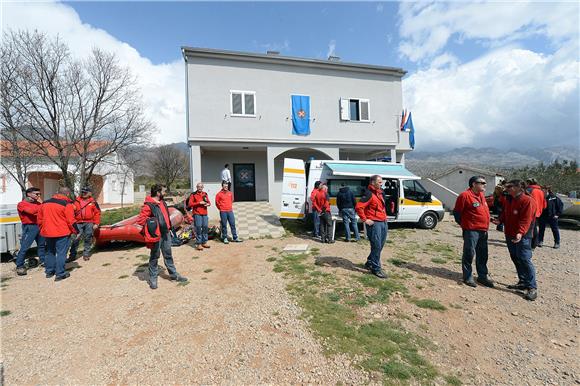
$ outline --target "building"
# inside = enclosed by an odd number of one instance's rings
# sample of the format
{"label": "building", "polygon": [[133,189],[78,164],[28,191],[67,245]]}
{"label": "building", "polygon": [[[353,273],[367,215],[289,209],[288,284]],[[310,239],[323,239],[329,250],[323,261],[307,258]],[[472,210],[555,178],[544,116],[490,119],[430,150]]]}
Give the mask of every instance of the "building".
{"label": "building", "polygon": [[473,176],[483,176],[487,183],[487,188],[488,190],[486,194],[493,194],[493,188],[501,182],[505,178],[500,174],[495,172],[466,165],[458,165],[433,178],[434,181],[459,194],[468,188],[469,184],[469,179]]}
{"label": "building", "polygon": [[[340,62],[335,58],[320,60],[282,56],[275,52],[260,54],[182,47],[186,70],[187,134],[190,152],[192,189],[198,181],[203,181],[211,198],[220,190],[220,172],[226,163],[230,165],[233,181],[232,188],[236,201],[268,201],[279,213],[284,158],[354,160],[385,158],[404,164],[405,153],[411,151],[408,132],[399,131],[402,103],[401,79],[407,72],[398,68]],[[309,117],[310,135],[293,135],[292,112],[292,96],[309,96],[310,108]]]}
{"label": "building", "polygon": [[[93,195],[99,204],[109,205],[126,204],[134,204],[134,174],[123,159],[117,155],[106,157],[95,170],[90,184],[93,190]],[[41,191],[43,199],[47,199],[57,192],[62,180],[62,173],[56,165],[42,158],[38,158],[35,163],[27,167],[27,187],[38,187]],[[0,167],[0,203],[6,205],[14,205],[22,200],[22,193],[18,183],[4,167]],[[9,154],[1,154],[5,158],[9,158]],[[71,171],[74,171],[74,166],[71,166]],[[80,185],[76,190],[80,191]]]}

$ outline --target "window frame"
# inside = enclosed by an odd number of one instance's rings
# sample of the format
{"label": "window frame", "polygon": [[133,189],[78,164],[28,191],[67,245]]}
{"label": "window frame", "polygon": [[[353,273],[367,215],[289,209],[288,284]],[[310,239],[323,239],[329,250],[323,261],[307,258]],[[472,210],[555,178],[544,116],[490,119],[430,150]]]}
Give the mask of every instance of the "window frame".
{"label": "window frame", "polygon": [[[371,117],[370,98],[365,98],[349,97],[347,98],[340,98],[347,101],[348,101],[348,113],[349,117],[348,122],[352,122],[371,123]],[[357,104],[359,119],[357,120],[352,119],[351,114],[350,106],[352,101],[357,101]],[[368,119],[361,119],[362,113],[362,109],[361,107],[363,102],[366,102],[367,106]],[[339,115],[342,121],[346,121],[342,118],[341,111],[339,111]],[[342,102],[338,105],[342,106]],[[339,109],[340,110],[341,106]]]}
{"label": "window frame", "polygon": [[[230,90],[230,116],[234,117],[238,117],[255,118],[257,115],[256,91],[242,90]],[[233,110],[233,94],[241,94],[242,114],[234,113]],[[254,105],[254,114],[246,114],[245,97],[247,95],[253,95]]]}

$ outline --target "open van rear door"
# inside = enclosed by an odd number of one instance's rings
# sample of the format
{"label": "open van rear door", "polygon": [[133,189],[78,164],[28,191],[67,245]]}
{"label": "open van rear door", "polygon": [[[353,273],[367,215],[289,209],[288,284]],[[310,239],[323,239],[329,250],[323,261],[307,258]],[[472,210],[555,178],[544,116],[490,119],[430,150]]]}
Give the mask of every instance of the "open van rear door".
{"label": "open van rear door", "polygon": [[285,158],[284,161],[283,177],[281,203],[281,207],[280,218],[290,218],[295,219],[304,217],[306,192],[306,178],[304,161],[300,159],[295,159]]}

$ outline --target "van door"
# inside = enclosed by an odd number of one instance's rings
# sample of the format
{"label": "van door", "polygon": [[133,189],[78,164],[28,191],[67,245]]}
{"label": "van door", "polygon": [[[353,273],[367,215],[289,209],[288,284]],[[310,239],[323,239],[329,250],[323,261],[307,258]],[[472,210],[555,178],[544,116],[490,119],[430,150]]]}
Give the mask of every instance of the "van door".
{"label": "van door", "polygon": [[281,207],[280,218],[290,218],[295,219],[304,217],[305,210],[306,184],[305,165],[303,160],[299,159],[284,158],[283,179],[281,201]]}

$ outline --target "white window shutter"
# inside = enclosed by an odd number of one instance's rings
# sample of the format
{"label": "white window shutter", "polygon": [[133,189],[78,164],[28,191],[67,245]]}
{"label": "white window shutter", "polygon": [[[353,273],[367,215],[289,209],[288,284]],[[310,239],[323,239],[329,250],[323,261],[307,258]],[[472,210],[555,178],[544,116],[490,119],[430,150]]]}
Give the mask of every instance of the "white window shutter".
{"label": "white window shutter", "polygon": [[360,120],[363,121],[369,121],[369,100],[360,100]]}
{"label": "white window shutter", "polygon": [[346,121],[350,120],[350,110],[349,101],[350,100],[341,98],[340,101],[340,119],[344,121]]}

